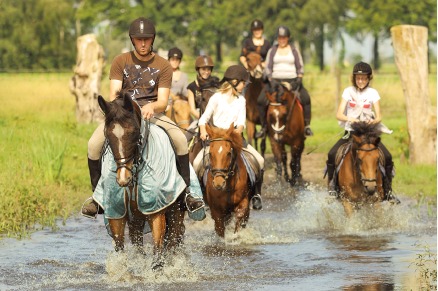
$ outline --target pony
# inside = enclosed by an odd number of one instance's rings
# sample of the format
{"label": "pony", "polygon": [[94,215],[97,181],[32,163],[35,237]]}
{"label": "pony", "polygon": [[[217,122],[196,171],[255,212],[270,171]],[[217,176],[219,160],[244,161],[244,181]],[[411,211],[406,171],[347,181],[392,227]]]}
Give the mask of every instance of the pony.
{"label": "pony", "polygon": [[172,105],[170,106],[170,110],[166,110],[166,116],[170,118],[173,122],[174,121],[177,126],[183,129],[187,129],[192,121],[191,115],[190,112],[190,106],[187,99],[182,96],[172,94]]}
{"label": "pony", "polygon": [[[248,67],[248,71],[250,74],[250,82],[247,87],[245,93],[246,104],[247,134],[247,140],[249,144],[254,145],[256,150],[258,150],[258,142],[255,136],[256,128],[256,124],[261,124],[259,113],[257,106],[257,101],[258,97],[264,86],[263,79],[262,81],[263,69],[261,63],[262,63],[260,54],[255,52],[251,52],[246,55],[246,59]],[[266,137],[261,139],[260,148],[261,154],[264,158],[266,147]]]}
{"label": "pony", "polygon": [[234,123],[227,130],[206,125],[206,130],[209,136],[209,142],[210,146],[207,158],[208,168],[205,185],[204,198],[210,209],[211,216],[214,221],[216,235],[225,238],[225,227],[231,220],[233,213],[235,220],[234,233],[237,233],[241,227],[245,227],[248,220],[250,212],[249,205],[249,198],[254,194],[254,190],[250,187],[248,174],[242,157],[243,137],[234,131]]}
{"label": "pony", "polygon": [[382,171],[385,160],[383,154],[379,148],[380,138],[380,132],[377,124],[370,124],[366,122],[357,122],[352,124],[351,140],[339,148],[336,159],[336,167],[339,168],[338,174],[339,198],[342,202],[347,216],[351,216],[353,209],[357,209],[363,204],[373,204],[384,200],[383,179]]}
{"label": "pony", "polygon": [[[114,241],[114,248],[116,252],[124,250],[124,234],[126,222],[128,225],[131,242],[141,254],[146,255],[143,248],[143,231],[146,220],[152,232],[153,244],[153,257],[152,270],[160,270],[163,266],[163,254],[165,247],[170,249],[181,243],[184,232],[184,218],[183,193],[185,185],[181,178],[177,174],[175,156],[160,154],[160,148],[173,154],[171,143],[164,131],[151,124],[148,128],[142,118],[139,105],[131,98],[127,92],[119,92],[117,98],[111,102],[106,102],[102,96],[98,96],[98,103],[105,115],[105,127],[104,132],[107,142],[106,150],[109,153],[102,155],[104,159],[113,159],[115,163],[114,169],[107,170],[109,178],[105,178],[103,166],[101,181],[104,194],[100,201],[105,207],[105,217],[108,221],[110,233]],[[168,185],[172,185],[169,191],[163,194],[162,186],[157,184],[155,188],[146,184],[140,175],[144,171],[150,173],[151,162],[144,159],[151,159],[155,155],[163,164],[170,160],[171,167],[159,169],[154,173],[167,171]],[[143,210],[152,203],[155,208],[147,212]],[[158,147],[153,145],[154,139],[160,139]],[[157,138],[153,135],[155,131],[163,135]],[[145,191],[149,196],[145,199],[141,191]],[[114,179],[120,187],[113,191],[111,189],[117,186]],[[143,154],[152,149],[156,152]],[[161,181],[166,178],[158,177]]]}
{"label": "pony", "polygon": [[[284,169],[284,180],[292,186],[294,186],[298,183],[303,183],[301,172],[301,156],[304,149],[305,136],[304,133],[304,123],[303,110],[298,98],[298,92],[292,91],[283,85],[279,85],[277,89],[272,92],[269,90],[265,91],[269,104],[267,110],[267,129],[276,166],[276,171],[277,177],[280,181]],[[291,152],[291,159],[289,164],[291,171],[291,177],[289,178],[287,166],[287,153],[285,149],[286,145],[290,146]]]}

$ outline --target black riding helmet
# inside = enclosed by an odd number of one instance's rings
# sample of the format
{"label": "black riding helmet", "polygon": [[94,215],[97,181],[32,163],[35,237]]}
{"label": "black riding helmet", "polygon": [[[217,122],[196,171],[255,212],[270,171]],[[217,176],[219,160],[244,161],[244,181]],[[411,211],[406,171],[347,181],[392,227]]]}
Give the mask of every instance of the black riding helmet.
{"label": "black riding helmet", "polygon": [[238,82],[242,81],[249,82],[249,74],[243,65],[233,65],[229,67],[228,67],[221,82],[222,83],[226,81],[237,80]]}
{"label": "black riding helmet", "polygon": [[284,26],[279,26],[277,30],[277,37],[290,37],[290,29],[289,31],[288,27]]}
{"label": "black riding helmet", "polygon": [[150,53],[152,53],[153,49],[153,45],[155,38],[156,33],[154,23],[153,25],[152,21],[143,17],[142,17],[135,19],[130,25],[129,30],[129,34],[131,41],[135,48],[134,41],[133,43],[132,38],[148,38],[152,37],[153,39],[151,46]]}
{"label": "black riding helmet", "polygon": [[256,19],[252,21],[250,29],[251,29],[251,31],[258,29],[263,29],[264,27],[263,22],[257,19]]}
{"label": "black riding helmet", "polygon": [[356,64],[353,69],[353,75],[363,74],[364,75],[371,75],[372,73],[372,69],[370,65],[364,62],[360,62]]}
{"label": "black riding helmet", "polygon": [[175,57],[180,59],[181,60],[183,56],[183,54],[181,50],[179,48],[175,47],[173,48],[171,48],[168,52],[168,59],[172,58],[170,57]]}

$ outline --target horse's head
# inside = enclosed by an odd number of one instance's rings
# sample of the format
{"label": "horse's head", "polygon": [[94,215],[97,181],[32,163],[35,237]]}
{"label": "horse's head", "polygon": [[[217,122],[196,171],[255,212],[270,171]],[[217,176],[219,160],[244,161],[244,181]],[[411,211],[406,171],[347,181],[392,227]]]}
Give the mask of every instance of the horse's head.
{"label": "horse's head", "polygon": [[170,112],[168,113],[168,117],[172,119],[180,128],[187,129],[191,123],[190,106],[187,100],[187,98],[179,95],[174,95],[172,99],[172,108]]}
{"label": "horse's head", "polygon": [[240,155],[243,145],[243,137],[238,133],[234,132],[234,124],[231,124],[227,130],[206,125],[206,129],[209,136],[210,146],[209,156],[210,164],[210,171],[213,178],[213,185],[216,190],[225,190],[227,185],[227,180],[235,174],[236,164],[236,158]]}
{"label": "horse's head", "polygon": [[119,92],[117,98],[111,102],[105,101],[102,96],[98,96],[98,102],[105,115],[105,128],[104,132],[107,139],[117,165],[117,181],[120,186],[125,187],[129,185],[133,178],[133,167],[139,155],[138,144],[140,137],[141,114],[139,106],[135,103],[127,92]]}
{"label": "horse's head", "polygon": [[365,190],[369,195],[373,195],[377,190],[377,185],[382,181],[378,181],[379,169],[379,164],[381,156],[378,146],[380,142],[380,132],[378,132],[375,125],[368,124],[365,122],[359,122],[352,124],[353,132],[353,145],[352,150],[355,157],[357,169],[360,174],[360,178]]}
{"label": "horse's head", "polygon": [[273,131],[273,139],[279,140],[284,132],[286,128],[292,113],[292,105],[294,101],[294,93],[288,90],[281,85],[278,86],[281,87],[281,90],[275,90],[272,92],[266,91],[266,95],[269,102],[269,105],[267,111],[267,124],[271,127],[268,129]]}
{"label": "horse's head", "polygon": [[248,72],[250,73],[251,77],[258,79],[262,77],[263,73],[263,69],[261,63],[262,63],[260,54],[253,52],[251,52],[246,55],[246,59],[248,68]]}

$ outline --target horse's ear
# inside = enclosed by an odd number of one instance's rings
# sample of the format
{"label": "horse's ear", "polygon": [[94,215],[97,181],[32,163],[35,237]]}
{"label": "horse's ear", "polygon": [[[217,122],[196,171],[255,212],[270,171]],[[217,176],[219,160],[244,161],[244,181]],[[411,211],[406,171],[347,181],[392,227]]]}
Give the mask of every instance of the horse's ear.
{"label": "horse's ear", "polygon": [[131,111],[132,112],[134,110],[133,105],[133,101],[131,97],[128,93],[124,93],[126,94],[123,94],[123,108],[127,110],[127,111]]}
{"label": "horse's ear", "polygon": [[377,146],[380,142],[381,141],[381,137],[377,137],[375,141],[375,145]]}
{"label": "horse's ear", "polygon": [[108,104],[107,100],[106,102],[105,100],[100,94],[98,97],[98,102],[99,106],[105,114],[109,111]]}
{"label": "horse's ear", "polygon": [[232,133],[234,129],[235,125],[234,127],[234,123],[233,121],[230,125],[229,130],[228,128],[227,133],[228,135]]}
{"label": "horse's ear", "polygon": [[207,133],[210,137],[214,134],[212,134],[213,132],[211,128],[208,123],[205,125],[205,126]]}
{"label": "horse's ear", "polygon": [[273,93],[266,91],[266,96],[268,100],[268,101],[273,102],[275,102],[275,98],[276,100],[275,95],[278,93],[274,92]]}

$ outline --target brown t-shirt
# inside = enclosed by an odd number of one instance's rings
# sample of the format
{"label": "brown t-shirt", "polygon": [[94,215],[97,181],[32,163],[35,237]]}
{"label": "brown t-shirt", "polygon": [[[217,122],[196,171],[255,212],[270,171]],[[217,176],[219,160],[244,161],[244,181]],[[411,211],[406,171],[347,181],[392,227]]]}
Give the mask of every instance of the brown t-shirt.
{"label": "brown t-shirt", "polygon": [[171,88],[172,76],[172,68],[167,60],[155,54],[151,60],[147,61],[141,61],[135,56],[133,51],[121,54],[115,57],[111,66],[109,78],[122,81],[122,89],[126,89],[132,92],[132,97],[136,99],[141,107],[149,101],[157,101],[158,88]]}

